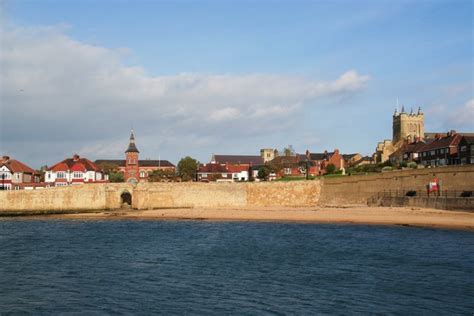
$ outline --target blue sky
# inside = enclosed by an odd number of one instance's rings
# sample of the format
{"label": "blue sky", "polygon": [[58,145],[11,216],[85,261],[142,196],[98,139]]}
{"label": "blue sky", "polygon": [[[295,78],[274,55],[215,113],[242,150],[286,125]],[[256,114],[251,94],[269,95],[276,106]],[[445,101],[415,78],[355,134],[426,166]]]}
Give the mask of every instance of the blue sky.
{"label": "blue sky", "polygon": [[[473,5],[472,1],[103,1],[5,1],[3,5],[2,67],[6,73],[2,85],[2,134],[1,151],[33,165],[51,164],[77,152],[92,158],[120,158],[125,148],[130,127],[134,126],[143,157],[168,159],[173,162],[188,154],[207,162],[212,153],[233,154],[257,154],[260,148],[293,145],[298,152],[339,149],[344,152],[372,153],[377,142],[391,137],[391,118],[397,99],[408,108],[422,106],[427,131],[474,131]],[[63,123],[70,119],[71,112],[82,117],[83,123]],[[40,73],[45,82],[37,85],[31,78]],[[82,88],[88,83],[95,85],[84,92]],[[19,126],[34,133],[18,132]],[[112,73],[113,77],[104,78],[103,73]],[[53,109],[54,115],[44,114]],[[13,124],[8,118],[17,118]]]}

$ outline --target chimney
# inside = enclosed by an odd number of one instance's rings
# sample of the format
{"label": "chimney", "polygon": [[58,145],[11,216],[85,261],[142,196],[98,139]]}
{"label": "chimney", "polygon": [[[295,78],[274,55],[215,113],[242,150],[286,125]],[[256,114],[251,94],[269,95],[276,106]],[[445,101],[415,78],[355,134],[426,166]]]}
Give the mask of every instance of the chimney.
{"label": "chimney", "polygon": [[10,157],[5,155],[5,156],[2,157],[2,159],[4,163],[9,162],[7,161],[11,158]]}
{"label": "chimney", "polygon": [[306,156],[309,160],[310,156],[310,151],[308,150],[306,150]]}
{"label": "chimney", "polygon": [[73,161],[78,161],[80,158],[81,157],[77,154],[74,154],[73,157]]}

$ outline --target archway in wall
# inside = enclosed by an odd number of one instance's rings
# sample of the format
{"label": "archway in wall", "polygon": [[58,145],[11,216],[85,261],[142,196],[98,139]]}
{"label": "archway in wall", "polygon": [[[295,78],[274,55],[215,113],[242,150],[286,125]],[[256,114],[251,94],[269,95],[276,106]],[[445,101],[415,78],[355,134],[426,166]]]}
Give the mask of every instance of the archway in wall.
{"label": "archway in wall", "polygon": [[132,204],[132,196],[128,191],[124,191],[121,195],[120,197],[121,199],[121,204],[120,204],[122,208],[131,208]]}

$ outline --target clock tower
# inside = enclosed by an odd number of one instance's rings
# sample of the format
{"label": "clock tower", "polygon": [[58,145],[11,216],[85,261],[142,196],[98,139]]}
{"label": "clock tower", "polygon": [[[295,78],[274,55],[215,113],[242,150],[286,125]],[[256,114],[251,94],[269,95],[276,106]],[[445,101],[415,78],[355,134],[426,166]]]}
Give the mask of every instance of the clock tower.
{"label": "clock tower", "polygon": [[124,178],[125,182],[136,183],[139,181],[139,159],[138,161],[139,152],[135,144],[135,138],[134,133],[132,128],[130,138],[129,145],[125,153],[125,169]]}

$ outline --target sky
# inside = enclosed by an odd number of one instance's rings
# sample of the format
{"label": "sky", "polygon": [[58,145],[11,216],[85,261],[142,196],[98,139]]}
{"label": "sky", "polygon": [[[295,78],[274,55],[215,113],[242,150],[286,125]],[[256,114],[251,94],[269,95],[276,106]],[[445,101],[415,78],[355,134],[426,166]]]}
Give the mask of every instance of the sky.
{"label": "sky", "polygon": [[78,1],[14,1],[2,0],[0,6],[0,153],[22,161],[35,168],[53,164],[75,154],[92,159],[122,159],[133,127],[141,159],[165,159],[175,163],[187,155],[207,163],[213,154],[239,154],[258,155],[261,148],[283,148],[290,145],[299,153],[339,149],[343,153],[373,154],[377,142],[391,138],[392,116],[398,100],[408,110],[421,108],[425,115],[425,131],[441,132],[453,130],[474,132],[474,6],[472,1],[242,1]]}

